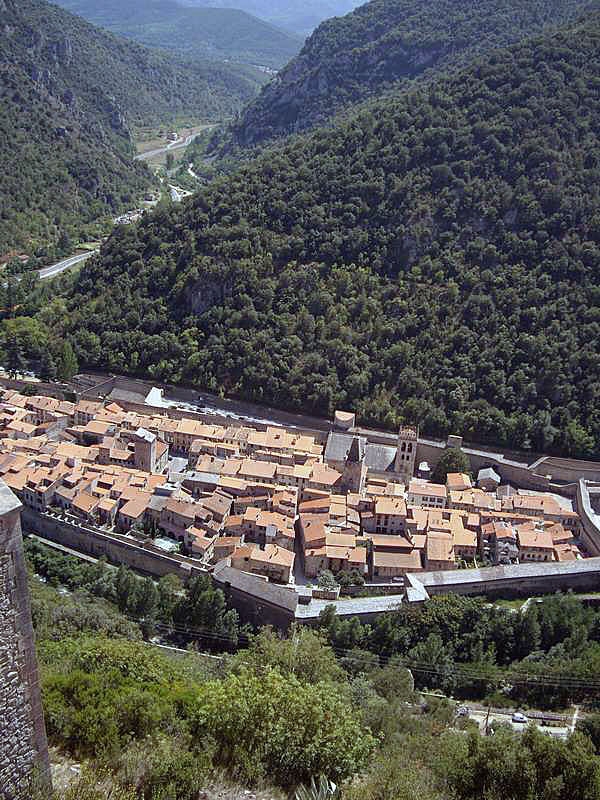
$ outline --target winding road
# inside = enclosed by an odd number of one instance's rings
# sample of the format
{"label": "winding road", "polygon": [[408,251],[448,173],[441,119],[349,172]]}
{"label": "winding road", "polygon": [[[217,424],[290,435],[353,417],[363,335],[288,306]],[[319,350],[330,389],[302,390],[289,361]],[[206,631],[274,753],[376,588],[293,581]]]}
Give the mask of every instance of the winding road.
{"label": "winding road", "polygon": [[70,257],[38,271],[40,280],[52,278],[76,265],[84,262],[100,251],[96,249]]}
{"label": "winding road", "polygon": [[196,137],[196,133],[189,135],[185,138],[174,141],[163,147],[147,151],[139,154],[134,157],[134,160],[148,160],[154,157],[176,150],[188,147]]}
{"label": "winding road", "polygon": [[[96,249],[75,255],[49,266],[43,268],[37,271],[40,280],[44,280],[56,277],[59,274],[81,263],[83,263],[93,256],[100,252]],[[17,283],[21,281],[22,276],[20,275],[15,278]],[[3,281],[1,285],[7,287],[7,281]]]}
{"label": "winding road", "polygon": [[[50,279],[73,267],[86,261],[100,251],[97,249],[75,255],[49,266],[43,268],[38,271],[40,280]],[[178,139],[161,148],[155,149],[136,155],[134,160],[147,160],[167,152],[188,147],[199,133],[196,131],[183,138]],[[192,193],[173,185],[169,185],[171,196],[174,202],[179,202]]]}

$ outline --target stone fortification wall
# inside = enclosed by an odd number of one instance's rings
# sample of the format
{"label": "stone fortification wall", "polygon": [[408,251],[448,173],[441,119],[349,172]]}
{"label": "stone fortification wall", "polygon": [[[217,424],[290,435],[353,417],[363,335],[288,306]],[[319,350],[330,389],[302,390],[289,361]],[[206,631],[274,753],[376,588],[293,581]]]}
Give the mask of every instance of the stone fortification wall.
{"label": "stone fortification wall", "polygon": [[[473,471],[492,466],[500,475],[504,482],[513,484],[521,488],[542,491],[552,491],[557,484],[566,483],[573,483],[581,479],[594,482],[600,481],[600,463],[547,456],[542,457],[530,463],[514,460],[501,453],[483,450],[465,445],[462,449],[469,457]],[[433,469],[439,461],[446,448],[447,443],[419,440],[417,460],[428,462]]]}
{"label": "stone fortification wall", "polygon": [[47,743],[41,701],[26,571],[23,553],[19,515],[20,503],[0,480],[0,799],[5,800],[24,800],[31,797],[30,787],[33,781],[48,785],[50,777]]}
{"label": "stone fortification wall", "polygon": [[571,590],[578,592],[597,591],[600,587],[600,558],[589,558],[581,561],[557,563],[534,563],[466,570],[458,570],[442,572],[425,572],[413,576],[425,589],[429,595],[457,594],[507,599],[533,596]]}
{"label": "stone fortification wall", "polygon": [[40,514],[26,508],[23,511],[23,527],[26,532],[36,533],[45,538],[86,554],[99,558],[103,556],[110,562],[117,565],[123,564],[148,575],[159,577],[168,574],[177,574],[184,582],[194,574],[205,574],[206,570],[201,569],[196,561],[174,554],[165,553],[157,548],[145,547],[135,542],[116,535],[109,535],[93,528],[73,523],[49,514]]}
{"label": "stone fortification wall", "polygon": [[589,553],[594,556],[600,556],[600,516],[592,509],[589,487],[584,480],[579,480],[577,484],[577,507],[580,515],[582,526],[582,532],[581,536],[584,544]]}

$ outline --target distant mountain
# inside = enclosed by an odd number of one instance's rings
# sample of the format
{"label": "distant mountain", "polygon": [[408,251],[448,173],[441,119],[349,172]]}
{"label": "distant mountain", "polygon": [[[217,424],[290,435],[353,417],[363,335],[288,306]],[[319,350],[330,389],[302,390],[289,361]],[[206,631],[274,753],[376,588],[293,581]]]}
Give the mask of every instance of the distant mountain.
{"label": "distant mountain", "polygon": [[468,67],[368,104],[345,121],[272,147],[228,177],[215,180],[180,208],[164,209],[130,229],[116,231],[98,257],[84,267],[66,313],[51,320],[56,335],[70,337],[81,363],[115,371],[148,372],[161,382],[182,382],[286,407],[327,414],[340,407],[357,411],[362,419],[393,427],[403,421],[417,422],[425,433],[442,437],[450,431],[499,445],[596,457],[600,449],[600,151],[600,21],[596,15],[565,30],[533,38],[483,57]]}
{"label": "distant mountain", "polygon": [[0,148],[2,168],[0,172],[0,255],[15,245],[29,250],[53,244],[64,230],[72,234],[82,230],[100,215],[111,213],[132,204],[152,179],[146,168],[133,162],[132,127],[170,121],[182,114],[213,122],[232,114],[259,90],[254,74],[242,68],[198,62],[187,64],[105,32],[55,6],[39,0],[0,0]]}
{"label": "distant mountain", "polygon": [[285,65],[301,49],[301,39],[245,12],[231,7],[232,3],[226,8],[206,8],[186,7],[173,0],[77,0],[53,0],[59,5],[97,25],[146,45],[170,50],[186,56],[232,61],[277,69]]}
{"label": "distant mountain", "polygon": [[463,65],[476,56],[576,18],[590,4],[587,0],[439,0],[373,0],[345,17],[325,21],[308,40],[299,55],[266,87],[233,128],[232,133],[234,143],[243,147],[256,144],[277,136],[304,130],[327,121],[342,108],[383,92],[399,81],[416,78],[427,72]]}
{"label": "distant mountain", "polygon": [[303,36],[310,34],[319,23],[328,18],[345,14],[362,4],[363,0],[305,0],[301,3],[296,0],[179,0],[184,5],[199,7],[228,8],[233,6],[270,22],[280,27]]}

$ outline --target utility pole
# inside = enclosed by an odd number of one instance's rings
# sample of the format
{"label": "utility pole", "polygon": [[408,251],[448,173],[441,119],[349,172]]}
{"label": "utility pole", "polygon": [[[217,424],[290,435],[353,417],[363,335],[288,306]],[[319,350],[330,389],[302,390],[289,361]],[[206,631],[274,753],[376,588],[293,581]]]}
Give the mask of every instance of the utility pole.
{"label": "utility pole", "polygon": [[579,706],[576,705],[574,708],[574,712],[570,728],[571,735],[575,732],[576,725],[579,712]]}
{"label": "utility pole", "polygon": [[489,734],[489,722],[491,707],[492,706],[488,705],[487,713],[485,723],[485,735],[488,736]]}

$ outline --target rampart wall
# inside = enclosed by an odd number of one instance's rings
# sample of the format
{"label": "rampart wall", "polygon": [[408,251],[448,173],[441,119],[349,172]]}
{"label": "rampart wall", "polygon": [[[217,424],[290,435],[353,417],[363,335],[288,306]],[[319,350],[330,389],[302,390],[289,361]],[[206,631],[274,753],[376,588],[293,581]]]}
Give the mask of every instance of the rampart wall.
{"label": "rampart wall", "polygon": [[36,533],[45,538],[97,558],[104,557],[110,562],[117,565],[124,564],[142,573],[156,577],[161,577],[167,574],[176,574],[185,582],[194,574],[206,574],[206,570],[201,569],[196,561],[174,554],[165,553],[157,548],[149,547],[117,535],[104,533],[99,530],[79,524],[48,514],[40,514],[26,507],[23,512],[23,527],[26,532]]}

